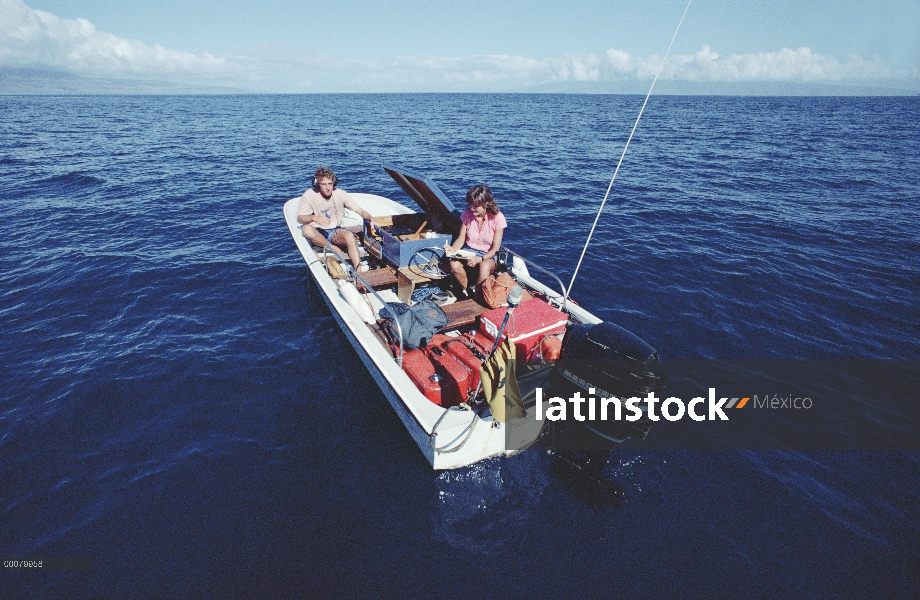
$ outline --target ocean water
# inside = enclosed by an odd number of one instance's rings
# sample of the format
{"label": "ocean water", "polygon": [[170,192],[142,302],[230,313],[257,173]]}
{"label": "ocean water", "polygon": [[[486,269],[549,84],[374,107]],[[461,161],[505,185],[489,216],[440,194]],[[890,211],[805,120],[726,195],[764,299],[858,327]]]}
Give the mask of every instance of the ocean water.
{"label": "ocean water", "polygon": [[[920,588],[920,455],[909,452],[674,452],[631,450],[612,454],[603,471],[616,492],[610,502],[560,476],[549,453],[529,452],[448,472],[432,471],[307,280],[307,270],[283,222],[282,204],[303,191],[318,163],[334,167],[344,190],[385,195],[412,205],[381,167],[400,164],[433,180],[458,204],[472,183],[489,183],[509,221],[506,244],[568,280],[643,98],[635,96],[445,95],[0,97],[0,555],[7,557],[88,557],[91,571],[0,572],[0,598],[180,598],[417,595],[525,597],[919,597]],[[580,305],[638,334],[667,358],[920,359],[920,98],[652,97],[572,291]]]}

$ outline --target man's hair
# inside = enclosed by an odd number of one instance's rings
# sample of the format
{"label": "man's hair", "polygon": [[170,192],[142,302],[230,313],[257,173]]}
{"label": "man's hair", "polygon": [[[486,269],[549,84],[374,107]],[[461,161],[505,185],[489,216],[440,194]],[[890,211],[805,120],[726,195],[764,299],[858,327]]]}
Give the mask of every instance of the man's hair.
{"label": "man's hair", "polygon": [[337,179],[333,170],[325,166],[321,166],[316,169],[315,173],[314,178],[317,184],[323,179],[328,177],[334,181]]}
{"label": "man's hair", "polygon": [[500,212],[498,207],[492,195],[490,188],[486,185],[477,185],[470,188],[466,195],[466,203],[471,207],[481,205],[485,207],[487,214],[496,215]]}

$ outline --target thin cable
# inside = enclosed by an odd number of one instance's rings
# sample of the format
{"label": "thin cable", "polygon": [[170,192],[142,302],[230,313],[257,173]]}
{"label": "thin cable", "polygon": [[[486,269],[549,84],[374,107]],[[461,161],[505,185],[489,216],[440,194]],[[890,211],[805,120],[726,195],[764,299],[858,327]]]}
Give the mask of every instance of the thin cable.
{"label": "thin cable", "polygon": [[573,285],[594,232],[617,175],[619,171],[630,143],[633,137],[653,89],[667,58],[674,41],[692,1],[690,0],[680,20],[646,97],[643,103],[615,170],[591,229],[573,275],[569,286],[566,295],[571,292]]}

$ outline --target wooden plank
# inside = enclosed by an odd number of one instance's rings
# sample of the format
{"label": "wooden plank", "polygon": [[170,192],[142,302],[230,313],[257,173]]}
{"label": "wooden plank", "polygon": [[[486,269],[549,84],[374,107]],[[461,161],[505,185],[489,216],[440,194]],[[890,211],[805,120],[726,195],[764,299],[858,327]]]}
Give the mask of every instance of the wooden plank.
{"label": "wooden plank", "polygon": [[404,276],[410,281],[415,284],[433,281],[440,278],[429,276],[422,272],[420,268],[416,266],[407,266],[399,269],[399,273]]}
{"label": "wooden plank", "polygon": [[397,296],[403,303],[410,304],[413,291],[415,286],[415,282],[407,277],[400,268],[398,275],[398,281]]}
{"label": "wooden plank", "polygon": [[358,274],[372,287],[377,288],[390,286],[397,283],[398,279],[395,268],[387,267],[368,271]]}
{"label": "wooden plank", "polygon": [[442,329],[441,331],[473,324],[480,315],[487,310],[473,299],[468,299],[441,307],[450,321]]}

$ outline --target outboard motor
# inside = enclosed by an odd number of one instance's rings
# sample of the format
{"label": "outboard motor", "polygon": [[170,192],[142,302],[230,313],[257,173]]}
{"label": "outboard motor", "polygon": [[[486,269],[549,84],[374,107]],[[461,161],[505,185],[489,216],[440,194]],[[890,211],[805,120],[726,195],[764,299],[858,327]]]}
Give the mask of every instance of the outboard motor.
{"label": "outboard motor", "polygon": [[[644,398],[651,392],[658,393],[663,389],[666,377],[657,352],[648,344],[630,332],[612,323],[603,322],[596,324],[569,325],[563,340],[560,356],[550,377],[552,395],[566,399],[579,391],[583,397],[609,398],[614,396],[623,402],[632,397]],[[621,443],[629,438],[644,439],[652,422],[643,416],[639,421],[614,420],[611,416],[606,420],[577,422],[607,441]],[[645,411],[645,402],[638,405]]]}

